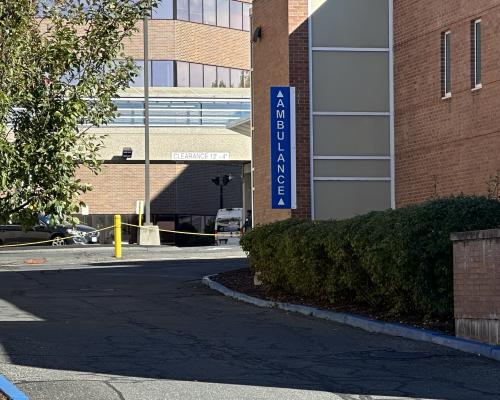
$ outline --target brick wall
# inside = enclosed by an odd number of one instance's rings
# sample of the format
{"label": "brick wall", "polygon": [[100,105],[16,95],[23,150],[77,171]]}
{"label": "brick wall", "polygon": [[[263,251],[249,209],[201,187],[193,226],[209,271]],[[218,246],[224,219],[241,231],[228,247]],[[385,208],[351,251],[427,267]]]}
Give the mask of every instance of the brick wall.
{"label": "brick wall", "polygon": [[491,231],[470,232],[452,235],[454,256],[454,310],[457,336],[479,340],[494,344],[500,344],[500,230],[489,230]]}
{"label": "brick wall", "polygon": [[289,34],[289,58],[290,70],[289,74],[290,86],[296,87],[296,104],[297,122],[296,127],[297,161],[297,209],[292,211],[293,216],[299,218],[311,218],[311,197],[310,174],[310,97],[309,74],[309,47],[308,2],[303,0],[288,0]]}
{"label": "brick wall", "polygon": [[[250,70],[250,32],[176,20],[149,20],[149,57],[154,60],[177,60],[205,64],[231,67]],[[137,26],[138,32],[125,42],[125,51],[127,55],[137,59],[143,59],[143,25],[141,21]]]}
{"label": "brick wall", "polygon": [[[242,207],[242,197],[241,164],[197,163],[186,164],[164,163],[159,164],[153,163],[150,170],[151,184],[151,213],[156,214],[180,214],[215,215],[219,207],[219,189],[211,182],[211,178],[223,174],[232,174],[234,178],[224,189],[224,207]],[[87,205],[91,214],[135,214],[136,200],[144,200],[144,164],[104,164],[99,175],[95,176],[85,169],[81,169],[77,175],[83,182],[92,184],[95,189],[80,197]]]}
{"label": "brick wall", "polygon": [[[447,0],[428,2],[411,2],[403,0],[394,0],[395,63],[396,193],[397,206],[423,201],[433,196],[443,196],[460,193],[485,194],[489,177],[500,171],[500,159],[497,155],[500,145],[500,115],[497,111],[500,107],[500,53],[497,48],[500,40],[500,0],[455,1]],[[483,89],[471,92],[471,20],[482,18],[482,61]],[[452,98],[441,100],[441,32],[451,30],[451,74]]]}
{"label": "brick wall", "polygon": [[258,42],[253,44],[253,69],[252,84],[253,98],[252,102],[253,114],[253,125],[254,129],[252,138],[254,202],[253,218],[255,225],[263,224],[282,219],[290,218],[291,214],[289,210],[271,210],[271,203],[270,138],[270,110],[269,87],[281,85],[288,86],[289,80],[288,14],[288,0],[253,0],[252,27],[262,27],[262,37]]}
{"label": "brick wall", "polygon": [[[291,217],[310,218],[310,148],[309,139],[310,135],[309,116],[309,66],[307,17],[308,13],[308,5],[306,0],[253,0],[253,18],[252,23],[254,27],[262,26],[262,39],[253,45],[253,120],[254,130],[252,139],[254,176],[254,220],[256,224],[263,224]],[[297,105],[297,210],[271,210],[270,151],[269,87],[279,85],[296,87]]]}

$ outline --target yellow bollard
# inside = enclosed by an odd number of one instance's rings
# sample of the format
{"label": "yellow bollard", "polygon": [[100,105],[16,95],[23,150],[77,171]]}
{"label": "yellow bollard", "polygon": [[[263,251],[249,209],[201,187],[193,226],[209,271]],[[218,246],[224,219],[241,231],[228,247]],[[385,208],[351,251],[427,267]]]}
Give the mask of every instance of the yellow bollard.
{"label": "yellow bollard", "polygon": [[122,258],[122,229],[121,216],[119,215],[115,215],[114,218],[114,233],[115,251],[115,255],[114,253],[115,258]]}

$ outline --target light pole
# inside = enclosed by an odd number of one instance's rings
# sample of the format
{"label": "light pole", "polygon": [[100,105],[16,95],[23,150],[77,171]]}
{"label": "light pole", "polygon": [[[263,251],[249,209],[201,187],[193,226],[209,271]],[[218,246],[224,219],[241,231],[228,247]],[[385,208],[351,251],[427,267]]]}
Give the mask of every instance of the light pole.
{"label": "light pole", "polygon": [[216,185],[219,186],[219,209],[223,209],[223,203],[224,205],[223,198],[223,189],[233,178],[233,177],[230,173],[229,175],[219,176],[212,178],[212,182]]}
{"label": "light pole", "polygon": [[144,113],[145,135],[145,211],[145,225],[151,225],[151,217],[150,184],[150,156],[149,152],[150,148],[149,133],[150,133],[149,108],[149,46],[148,23],[148,13],[146,13],[143,20],[144,48]]}

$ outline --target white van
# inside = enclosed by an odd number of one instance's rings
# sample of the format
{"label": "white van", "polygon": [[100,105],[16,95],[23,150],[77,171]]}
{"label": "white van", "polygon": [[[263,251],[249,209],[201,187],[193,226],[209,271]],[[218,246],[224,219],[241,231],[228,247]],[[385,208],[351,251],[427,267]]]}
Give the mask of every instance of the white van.
{"label": "white van", "polygon": [[240,241],[240,238],[244,223],[243,208],[226,208],[218,210],[215,222],[215,239],[217,245],[239,245]]}

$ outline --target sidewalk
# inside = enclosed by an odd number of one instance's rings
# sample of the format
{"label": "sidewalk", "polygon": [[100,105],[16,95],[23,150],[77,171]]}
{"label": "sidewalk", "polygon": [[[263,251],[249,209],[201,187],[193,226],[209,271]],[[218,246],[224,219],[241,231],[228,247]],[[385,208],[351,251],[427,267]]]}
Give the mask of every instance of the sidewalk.
{"label": "sidewalk", "polygon": [[0,271],[10,271],[25,267],[35,268],[39,269],[44,266],[92,265],[102,263],[114,263],[138,261],[156,261],[178,259],[208,259],[231,258],[245,258],[246,256],[239,246],[220,246],[180,248],[173,246],[150,246],[124,245],[122,252],[124,256],[120,259],[114,258],[114,246],[92,246],[44,247],[35,247],[0,250]]}

